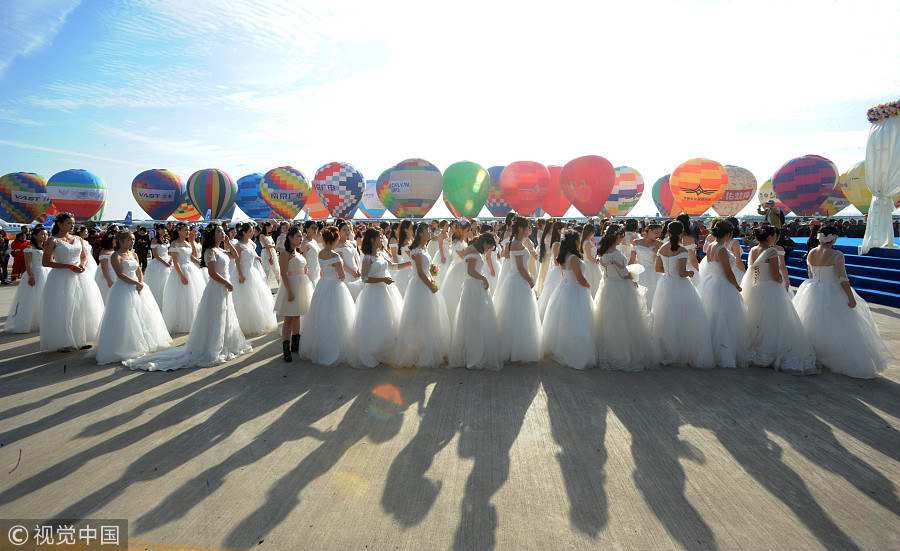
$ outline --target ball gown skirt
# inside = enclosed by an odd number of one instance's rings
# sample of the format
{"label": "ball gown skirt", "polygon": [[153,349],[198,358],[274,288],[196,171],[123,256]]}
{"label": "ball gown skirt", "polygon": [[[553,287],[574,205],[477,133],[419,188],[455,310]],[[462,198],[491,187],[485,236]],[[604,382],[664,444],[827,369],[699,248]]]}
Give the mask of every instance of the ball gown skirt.
{"label": "ball gown skirt", "polygon": [[6,332],[13,333],[29,333],[39,329],[39,325],[42,301],[44,293],[44,288],[50,269],[41,266],[42,255],[38,252],[32,252],[32,271],[34,275],[34,285],[29,285],[27,273],[24,274],[17,288],[15,296],[9,310],[4,327]]}
{"label": "ball gown skirt", "polygon": [[653,340],[658,347],[661,364],[669,366],[688,366],[706,369],[715,367],[709,325],[702,302],[691,280],[687,278],[665,275],[658,283],[654,294],[652,310],[651,333]]}
{"label": "ball gown skirt", "polygon": [[469,277],[467,273],[468,267],[466,261],[455,258],[445,273],[440,287],[438,293],[442,298],[445,304],[449,317],[447,321],[449,328],[453,326],[452,322],[455,318],[456,309],[459,303],[463,284]]}
{"label": "ball gown skirt", "polygon": [[103,259],[107,260],[106,265],[106,272],[114,285],[118,278],[115,274],[109,259],[111,255],[103,255],[96,271],[94,275],[94,279],[102,296],[105,304],[106,302],[108,293],[111,287],[104,274],[103,263]]}
{"label": "ball gown skirt", "polygon": [[707,276],[701,282],[698,289],[709,323],[714,358],[716,366],[725,368],[748,367],[749,342],[746,321],[746,309],[740,292],[722,275],[717,275],[714,266],[707,269]]}
{"label": "ball gown skirt", "polygon": [[[288,279],[294,294],[294,301],[288,301],[288,296],[284,282],[281,283],[273,301],[274,312],[282,316],[287,316],[294,317],[307,315],[315,288],[307,274],[299,273],[288,273]],[[271,298],[271,291],[269,295]]]}
{"label": "ball gown skirt", "polygon": [[[413,271],[411,267],[405,267],[395,271],[393,277],[394,281],[394,285],[396,285],[398,290],[401,294],[401,296],[405,296],[407,288],[410,282],[411,277],[413,277]],[[409,260],[402,255],[399,258],[401,264],[407,262]]]}
{"label": "ball gown skirt", "polygon": [[148,286],[161,310],[164,306],[165,289],[170,273],[174,268],[167,266],[162,262],[154,258],[149,261],[147,269],[144,274],[144,283]]}
{"label": "ball gown skirt", "polygon": [[173,266],[169,271],[164,288],[165,297],[156,297],[162,300],[161,312],[167,328],[170,334],[184,333],[191,330],[207,283],[203,276],[203,270],[190,261],[179,265],[187,280],[187,284],[183,283],[178,272]]}
{"label": "ball gown skirt", "polygon": [[[233,282],[234,288],[232,293],[236,315],[242,332],[246,337],[263,335],[268,333],[277,327],[277,321],[274,309],[275,302],[267,281],[257,270],[253,269],[254,256],[245,249],[242,253],[242,268],[245,278],[241,284],[236,268],[229,279]],[[304,275],[307,292],[307,304],[312,291],[312,285]]]}
{"label": "ball gown skirt", "polygon": [[41,301],[40,330],[40,351],[80,348],[91,342],[96,340],[104,311],[103,299],[97,286],[91,275],[86,271],[78,273],[62,268],[53,268],[47,276]]}
{"label": "ball gown skirt", "polygon": [[450,343],[449,318],[444,300],[439,293],[432,293],[431,289],[419,278],[418,274],[414,274],[408,285],[401,314],[396,351],[393,362],[396,367],[422,367],[435,368],[445,365]]}
{"label": "ball gown skirt", "polygon": [[[280,265],[277,251],[264,247],[260,255],[263,269],[266,274],[266,281],[270,288],[279,286],[280,280]],[[269,263],[271,259],[272,264]]]}
{"label": "ball gown skirt", "polygon": [[542,341],[541,322],[534,293],[527,281],[517,272],[509,275],[498,290],[499,299],[495,304],[500,330],[500,357],[502,362],[536,362],[542,360]]}
{"label": "ball gown skirt", "polygon": [[356,314],[352,336],[355,349],[357,353],[358,366],[371,368],[381,364],[391,364],[395,352],[403,304],[403,299],[395,285],[381,282],[364,284],[356,303]]}
{"label": "ball gown skirt", "polygon": [[592,297],[596,296],[600,286],[601,281],[603,280],[602,269],[598,263],[588,261],[584,261],[584,276],[590,286],[590,292]]}
{"label": "ball gown skirt", "polygon": [[511,268],[514,263],[511,259],[500,259],[500,269],[497,275],[496,281],[492,288],[492,296],[494,300],[495,308],[498,306],[499,290],[511,272]]}
{"label": "ball gown skirt", "polygon": [[545,356],[567,367],[583,370],[597,365],[593,303],[589,288],[581,285],[574,277],[567,274],[554,290],[547,303],[547,307],[543,322],[543,351]]}
{"label": "ball gown skirt", "polygon": [[603,281],[602,291],[595,296],[595,323],[597,339],[598,365],[601,369],[619,370],[632,372],[650,368],[658,367],[659,360],[656,346],[650,334],[650,317],[643,299],[633,281],[616,277],[611,277]]}
{"label": "ball gown skirt", "polygon": [[832,371],[856,378],[873,378],[886,369],[888,360],[894,357],[884,344],[867,303],[853,290],[856,308],[849,308],[847,297],[838,279],[819,281],[810,279],[801,284],[793,298],[793,302],[807,336],[813,347],[817,362]]}
{"label": "ball gown skirt", "polygon": [[463,283],[458,306],[455,315],[448,363],[452,367],[466,367],[470,369],[486,369],[501,370],[499,326],[491,297],[481,281],[468,276]]}
{"label": "ball gown skirt", "polygon": [[307,314],[303,320],[302,335],[299,353],[300,357],[321,365],[332,365],[338,363],[354,366],[356,357],[352,337],[352,331],[355,318],[355,305],[349,290],[345,284],[334,277],[322,277],[315,287]]}
{"label": "ball gown skirt", "polygon": [[95,261],[91,252],[91,247],[87,245],[86,250],[87,256],[86,254],[85,270],[91,278],[95,277],[98,267],[98,263]]}
{"label": "ball gown skirt", "polygon": [[172,341],[156,301],[146,287],[139,293],[136,287],[118,279],[110,289],[106,308],[95,347],[89,352],[89,357],[95,357],[99,365],[135,359],[169,346]]}
{"label": "ball gown skirt", "polygon": [[556,288],[561,282],[563,278],[561,269],[558,265],[554,264],[547,277],[544,284],[541,296],[538,300],[538,310],[542,320],[545,316],[549,300]]}

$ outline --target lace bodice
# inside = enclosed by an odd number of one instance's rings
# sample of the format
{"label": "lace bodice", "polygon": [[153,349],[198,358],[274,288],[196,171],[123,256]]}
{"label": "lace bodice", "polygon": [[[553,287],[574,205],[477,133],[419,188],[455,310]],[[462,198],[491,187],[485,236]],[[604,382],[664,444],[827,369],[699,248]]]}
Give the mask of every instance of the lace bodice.
{"label": "lace bodice", "polygon": [[657,253],[662,260],[662,261],[666,276],[678,278],[679,277],[679,259],[684,259],[689,263],[690,261],[688,252],[683,252],[673,256],[667,256]]}
{"label": "lace bodice", "polygon": [[151,245],[151,249],[155,250],[160,259],[166,262],[170,261],[169,250],[169,244],[163,244],[155,243]]}
{"label": "lace bodice", "polygon": [[724,278],[725,274],[724,269],[719,260],[718,255],[718,250],[725,250],[728,257],[728,260],[734,271],[735,265],[735,261],[733,253],[729,249],[730,243],[728,244],[722,245],[721,249],[715,245],[710,250],[710,254],[707,255],[708,273],[709,277],[717,277]]}
{"label": "lace bodice", "polygon": [[[423,248],[417,248],[409,251],[409,257],[412,261],[421,263],[427,275],[429,272],[432,261],[431,257]],[[415,257],[420,257],[418,259]]]}
{"label": "lace bodice", "polygon": [[338,279],[336,270],[336,266],[342,262],[340,255],[329,259],[319,259],[319,264],[323,279]]}
{"label": "lace bodice", "polygon": [[228,262],[229,258],[225,252],[218,248],[211,248],[206,251],[204,257],[207,267],[209,267],[211,262],[215,262],[215,272],[223,278],[230,281],[228,274]]}
{"label": "lace bodice", "polygon": [[[472,253],[465,256],[464,260],[467,261],[472,259],[476,260],[475,271],[479,274],[484,275],[485,262],[482,255],[476,253]],[[466,272],[467,277],[474,279],[477,279],[468,274],[468,269]]]}
{"label": "lace bodice", "polygon": [[191,256],[193,252],[192,248],[189,244],[185,244],[180,246],[176,246],[172,245],[166,250],[172,251],[176,253],[177,263],[181,266],[187,265],[191,263]]}
{"label": "lace bodice", "polygon": [[43,253],[42,249],[36,249],[31,247],[27,247],[23,252],[30,253],[31,255],[31,266],[33,273],[37,273],[38,270],[43,269],[42,265]]}
{"label": "lace bodice", "polygon": [[583,261],[574,255],[569,255],[566,260],[565,268],[562,272],[564,280],[578,281],[573,270],[574,265],[581,263],[582,265],[582,274],[584,270]]}
{"label": "lace bodice", "polygon": [[[623,279],[628,276],[629,272],[624,266],[627,264],[625,257],[617,248],[601,256],[601,265],[604,275],[608,279]],[[622,267],[618,266],[617,264],[621,265]]]}
{"label": "lace bodice", "polygon": [[81,238],[76,236],[71,244],[60,239],[56,239],[52,257],[55,262],[73,265],[81,265],[81,254],[83,250],[83,246]]}
{"label": "lace bodice", "polygon": [[825,265],[817,266],[810,264],[807,259],[808,275],[810,280],[821,282],[838,282],[849,281],[846,271],[844,256],[840,251],[834,251],[827,260]]}
{"label": "lace bodice", "polygon": [[376,256],[368,255],[364,255],[364,260],[369,260],[370,262],[368,273],[364,281],[370,278],[384,278],[389,277],[388,272],[388,261],[380,254]]}
{"label": "lace bodice", "polygon": [[596,257],[597,249],[592,239],[588,239],[590,240],[585,241],[583,245],[585,259],[592,258]]}

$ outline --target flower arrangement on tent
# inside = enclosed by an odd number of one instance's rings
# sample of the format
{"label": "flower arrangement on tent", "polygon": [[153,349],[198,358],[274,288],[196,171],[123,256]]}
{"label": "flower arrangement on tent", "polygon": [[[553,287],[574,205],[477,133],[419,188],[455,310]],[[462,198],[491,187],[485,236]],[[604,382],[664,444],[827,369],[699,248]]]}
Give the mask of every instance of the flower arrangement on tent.
{"label": "flower arrangement on tent", "polygon": [[868,121],[874,124],[893,117],[900,115],[900,100],[884,104],[871,108],[867,112]]}

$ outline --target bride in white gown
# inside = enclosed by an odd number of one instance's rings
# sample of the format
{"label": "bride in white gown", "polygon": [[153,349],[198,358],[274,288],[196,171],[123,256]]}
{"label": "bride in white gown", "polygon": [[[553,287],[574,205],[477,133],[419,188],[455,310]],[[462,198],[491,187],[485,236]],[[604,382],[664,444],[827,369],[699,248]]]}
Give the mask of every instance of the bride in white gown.
{"label": "bride in white gown", "polygon": [[747,323],[749,334],[749,353],[750,365],[758,367],[769,367],[795,375],[818,374],[814,351],[806,335],[801,321],[785,289],[777,250],[774,245],[776,238],[775,227],[763,226],[753,231],[759,244],[751,250],[748,259],[748,268],[741,284],[743,297],[747,308]]}
{"label": "bride in white gown", "polygon": [[274,310],[274,300],[266,278],[254,267],[257,257],[250,238],[254,227],[249,223],[245,222],[237,225],[236,238],[231,253],[236,260],[229,270],[230,278],[234,286],[233,297],[236,314],[242,331],[247,338],[267,334],[278,326]]}
{"label": "bride in white gown", "polygon": [[443,299],[447,309],[451,329],[455,318],[456,308],[460,299],[463,284],[467,278],[467,263],[463,258],[463,253],[468,246],[467,239],[469,235],[469,225],[459,225],[454,231],[449,249],[449,261],[446,267],[446,271],[440,272],[441,282],[438,293]]}
{"label": "bride in white gown", "polygon": [[104,309],[103,299],[94,280],[84,267],[88,254],[81,238],[73,235],[74,219],[70,213],[60,213],[56,218],[53,227],[52,238],[45,242],[41,265],[51,269],[46,280],[41,304],[40,327],[40,351],[68,351],[89,348],[88,342],[96,340]]}
{"label": "bride in white gown", "polygon": [[148,263],[148,267],[144,274],[144,283],[148,286],[162,311],[163,307],[165,288],[169,274],[172,270],[172,261],[168,252],[170,244],[165,224],[156,224],[155,229],[156,234],[151,245],[152,260]]}
{"label": "bride in white gown", "polygon": [[252,347],[243,336],[235,313],[232,295],[233,287],[228,278],[228,256],[221,248],[226,234],[219,224],[210,224],[203,230],[201,258],[209,273],[210,280],[205,289],[192,327],[185,345],[147,355],[141,358],[124,362],[129,368],[150,371],[164,371],[186,368],[215,366],[252,351]]}
{"label": "bride in white gown", "polygon": [[173,266],[169,271],[168,278],[164,286],[165,297],[156,297],[162,301],[160,309],[170,334],[183,333],[188,332],[192,327],[207,283],[200,268],[193,263],[192,258],[193,250],[189,242],[189,229],[187,223],[181,222],[174,227],[175,239],[169,243],[168,250]]}
{"label": "bride in white gown", "polygon": [[117,249],[110,257],[109,263],[116,276],[116,281],[108,292],[106,309],[102,320],[96,345],[87,356],[96,358],[98,365],[102,365],[137,358],[170,345],[172,340],[168,332],[156,301],[144,283],[138,260],[133,251],[134,239],[132,232],[124,230],[117,233],[115,239]]}
{"label": "bride in white gown", "polygon": [[500,285],[494,300],[500,326],[500,358],[502,362],[536,362],[542,360],[542,338],[541,323],[536,300],[533,290],[535,283],[528,269],[528,258],[531,254],[522,241],[527,238],[530,227],[529,221],[525,217],[517,216],[513,219],[511,230],[512,241],[509,246],[509,257],[506,261],[510,266],[509,273]]}
{"label": "bride in white gown", "polygon": [[342,260],[345,277],[344,282],[349,290],[354,300],[358,297],[363,284],[360,278],[360,258],[356,243],[353,238],[353,233],[351,224],[346,221],[340,221],[338,226],[339,234],[339,238],[338,243],[334,250],[339,254]]}
{"label": "bride in white gown", "polygon": [[40,225],[36,225],[32,231],[30,246],[23,250],[27,277],[23,277],[18,286],[5,323],[5,331],[12,333],[28,333],[38,330],[44,286],[50,269],[42,266],[43,252],[42,248],[48,237],[46,229]]}
{"label": "bride in white gown", "polygon": [[465,249],[464,263],[466,267],[466,278],[462,285],[462,289],[454,319],[448,363],[451,367],[466,367],[470,369],[502,369],[502,364],[499,355],[499,328],[493,303],[489,292],[490,280],[486,273],[486,262],[483,256],[489,254],[497,245],[492,233],[483,233]]}
{"label": "bride in white gown", "polygon": [[657,252],[656,270],[664,274],[656,288],[652,309],[651,335],[659,350],[661,364],[667,366],[688,366],[706,369],[715,367],[709,325],[701,300],[691,280],[692,273],[689,252],[679,244],[685,228],[680,222],[671,222],[668,227],[670,241]]}
{"label": "bride in white gown", "polygon": [[887,363],[893,356],[884,343],[866,302],[851,288],[846,271],[843,253],[832,248],[838,233],[837,229],[829,226],[822,229],[817,236],[819,245],[809,253],[807,259],[809,278],[800,285],[793,301],[806,333],[812,343],[817,361],[832,371],[857,378],[873,378],[886,369]]}

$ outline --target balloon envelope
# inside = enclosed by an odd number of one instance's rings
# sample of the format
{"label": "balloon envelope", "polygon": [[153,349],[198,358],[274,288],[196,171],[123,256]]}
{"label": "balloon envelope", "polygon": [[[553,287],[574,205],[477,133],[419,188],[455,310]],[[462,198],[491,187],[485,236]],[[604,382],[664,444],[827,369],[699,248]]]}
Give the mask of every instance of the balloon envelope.
{"label": "balloon envelope", "polygon": [[454,217],[458,218],[462,217],[459,210],[450,203],[442,193],[441,199],[444,203],[446,207]]}
{"label": "balloon envelope", "polygon": [[140,173],[134,179],[131,186],[133,197],[140,207],[154,220],[165,220],[175,212],[184,200],[186,192],[186,187],[179,175],[169,170],[161,169],[151,169]]}
{"label": "balloon envelope", "polygon": [[423,218],[437,201],[441,194],[443,186],[443,177],[440,171],[433,164],[423,159],[413,158],[402,161],[394,167],[385,181],[379,183],[378,196],[384,206],[397,218],[404,218],[408,217]]}
{"label": "balloon envelope", "polygon": [[608,199],[615,184],[616,174],[615,169],[607,159],[596,155],[589,155],[570,160],[563,168],[560,175],[560,184],[564,193],[578,211],[587,216],[596,216],[604,206]]}
{"label": "balloon envelope", "polygon": [[20,172],[3,175],[0,179],[0,204],[4,208],[0,211],[0,215],[6,222],[28,223],[37,219],[50,205],[50,200],[47,191],[46,180],[37,174]]}
{"label": "balloon envelope", "polygon": [[55,217],[59,212],[57,208],[51,203],[48,207],[43,214],[39,215],[36,219],[36,221],[43,223],[47,221],[51,217]]}
{"label": "balloon envelope", "polygon": [[784,164],[775,174],[772,179],[772,186],[778,197],[796,214],[800,216],[808,216],[814,214],[832,191],[837,181],[838,175],[834,165],[829,160],[817,155],[806,155],[791,160]]}
{"label": "balloon envelope", "polygon": [[264,176],[260,183],[260,194],[264,201],[282,218],[290,220],[294,218],[307,203],[313,193],[312,187],[309,181],[301,171],[289,166],[284,166],[269,170]]}
{"label": "balloon envelope", "polygon": [[786,214],[792,211],[778,198],[772,187],[771,178],[760,185],[757,195],[761,205],[764,205],[767,201],[772,200],[774,201],[776,206]]}
{"label": "balloon envelope", "polygon": [[748,204],[757,188],[757,181],[754,175],[748,170],[740,167],[729,165],[724,165],[728,176],[728,182],[726,190],[719,200],[713,204],[713,208],[718,215],[723,216],[734,216]]}
{"label": "balloon envelope", "polygon": [[354,167],[348,163],[332,162],[322,166],[316,173],[312,184],[318,195],[323,201],[326,208],[333,216],[343,218],[350,218],[362,200],[365,189],[365,180],[362,174]]}
{"label": "balloon envelope", "polygon": [[836,215],[836,214],[852,204],[850,200],[845,197],[839,184],[836,184],[829,195],[821,205],[815,214],[817,216],[824,216],[828,217]]}
{"label": "balloon envelope", "polygon": [[172,215],[176,220],[183,221],[196,221],[201,219],[202,217],[201,213],[196,209],[187,196],[186,195],[182,203]]}
{"label": "balloon envelope", "polygon": [[494,166],[487,169],[491,179],[491,185],[488,197],[485,204],[492,216],[501,217],[505,216],[512,208],[507,201],[503,198],[499,182],[500,176],[505,166]]}
{"label": "balloon envelope", "polygon": [[99,211],[107,199],[108,191],[106,183],[98,176],[84,169],[72,169],[57,173],[50,178],[47,183],[47,191],[50,200],[60,212],[71,212],[76,219],[88,220]]}
{"label": "balloon envelope", "polygon": [[258,220],[271,218],[273,210],[262,198],[260,194],[261,182],[263,178],[263,174],[259,173],[253,173],[244,176],[237,180],[237,185],[238,189],[236,197],[236,204],[249,218]]}
{"label": "balloon envelope", "polygon": [[547,167],[551,178],[550,185],[550,189],[547,195],[543,200],[540,208],[552,217],[563,217],[571,206],[571,203],[562,190],[560,183],[560,174],[563,168],[555,165],[551,165]]}
{"label": "balloon envelope", "polygon": [[319,219],[329,218],[331,215],[321,198],[318,195],[314,189],[312,188],[310,196],[304,208],[306,218]]}
{"label": "balloon envelope", "polygon": [[93,216],[90,219],[91,221],[98,222],[102,220],[105,215],[106,208],[108,203],[104,203],[100,210]]}
{"label": "balloon envelope", "polygon": [[502,171],[500,177],[501,195],[516,212],[528,215],[536,211],[545,197],[549,193],[551,177],[548,169],[539,163],[530,161],[517,161],[506,166]]}
{"label": "balloon envelope", "polygon": [[[376,219],[382,216],[386,209],[382,204],[378,197],[377,188],[378,180],[367,180],[365,189],[360,207],[360,209],[366,217]],[[382,173],[380,177],[386,177],[390,172],[390,168]]]}
{"label": "balloon envelope", "polygon": [[669,184],[676,203],[681,211],[691,216],[700,216],[715,203],[724,193],[728,184],[728,176],[724,167],[718,163],[709,159],[697,158],[682,163],[671,173]]}
{"label": "balloon envelope", "polygon": [[637,170],[627,166],[615,167],[616,175],[616,179],[612,190],[601,212],[604,216],[619,217],[627,216],[630,211],[637,203],[642,195],[644,188],[644,181],[642,176]]}
{"label": "balloon envelope", "polygon": [[228,174],[221,170],[212,168],[199,170],[190,176],[187,183],[187,196],[198,212],[205,213],[210,210],[210,219],[223,219],[228,211],[234,206],[237,193],[237,185]]}
{"label": "balloon envelope", "polygon": [[460,161],[449,166],[444,172],[443,177],[444,183],[443,194],[445,201],[455,208],[451,209],[455,216],[472,217],[477,216],[484,206],[490,192],[491,182],[489,172],[479,164],[469,161]]}
{"label": "balloon envelope", "polygon": [[652,198],[657,208],[659,215],[665,217],[670,217],[674,215],[675,203],[674,197],[671,191],[670,185],[670,175],[665,175],[656,181],[653,185],[651,191]]}

